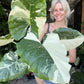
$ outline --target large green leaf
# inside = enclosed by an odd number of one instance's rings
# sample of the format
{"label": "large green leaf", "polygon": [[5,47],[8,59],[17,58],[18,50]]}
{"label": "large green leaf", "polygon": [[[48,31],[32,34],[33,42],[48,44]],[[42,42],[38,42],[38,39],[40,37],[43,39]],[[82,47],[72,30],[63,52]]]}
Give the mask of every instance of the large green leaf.
{"label": "large green leaf", "polygon": [[[45,49],[40,43],[32,40],[23,39],[22,41],[21,39],[21,42],[17,44],[17,53],[20,57],[21,55],[21,59],[24,63],[25,62],[30,66],[29,70],[32,71],[38,75],[38,77],[43,78],[48,80],[49,78],[48,77],[49,75],[52,80],[52,75],[54,75],[54,70],[55,72],[56,67],[53,62],[53,61],[46,50]],[[44,73],[46,74],[43,74]]]}
{"label": "large green leaf", "polygon": [[14,39],[12,38],[10,34],[0,37],[0,46],[3,46],[8,44],[12,42],[13,42]]}
{"label": "large green leaf", "polygon": [[60,38],[62,43],[65,45],[67,50],[70,50],[75,48],[82,44],[84,41],[84,36],[78,31],[74,29],[68,28],[61,28],[57,29],[53,32],[58,34]]}
{"label": "large green leaf", "polygon": [[33,32],[38,38],[38,28],[43,29],[40,27],[43,27],[45,21],[46,11],[46,4],[45,0],[12,0],[11,7],[12,9],[10,13],[8,22],[9,24],[9,29],[11,34],[14,38],[15,40],[19,40],[25,36],[26,32],[28,27],[30,26],[30,31]]}
{"label": "large green leaf", "polygon": [[0,82],[6,82],[4,81],[12,80],[23,75],[23,73],[24,75],[27,69],[28,71],[27,67],[28,69],[27,64],[23,63],[22,62],[18,60],[18,56],[14,53],[12,52],[10,52],[6,54],[0,63]]}
{"label": "large green leaf", "polygon": [[[29,67],[29,70],[32,71],[40,78],[52,81],[53,82],[65,84],[65,83],[69,82],[70,78],[69,72],[70,68],[70,65],[68,64],[69,60],[67,62],[66,52],[67,52],[65,47],[63,47],[65,46],[58,41],[60,41],[58,37],[54,37],[53,36],[53,35],[49,36],[49,38],[45,41],[46,43],[42,45],[39,41],[38,42],[34,34],[30,33],[27,36],[18,43],[17,44],[17,49],[16,53],[20,56],[21,56],[21,60],[29,65],[30,69]],[[48,43],[48,48],[46,46],[48,42],[52,42],[49,44]],[[55,51],[53,54],[52,56],[52,51]],[[50,51],[46,50],[49,49],[52,50]],[[52,40],[53,37],[53,40],[54,41],[49,41]],[[57,34],[54,35],[55,36]],[[53,43],[54,42],[56,43]]]}

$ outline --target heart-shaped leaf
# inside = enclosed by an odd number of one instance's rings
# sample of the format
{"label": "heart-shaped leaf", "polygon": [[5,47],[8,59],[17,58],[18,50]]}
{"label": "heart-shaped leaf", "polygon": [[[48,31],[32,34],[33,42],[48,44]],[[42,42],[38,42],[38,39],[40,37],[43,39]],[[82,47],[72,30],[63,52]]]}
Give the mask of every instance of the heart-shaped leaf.
{"label": "heart-shaped leaf", "polygon": [[44,24],[46,15],[46,4],[45,0],[12,0],[11,7],[12,9],[10,13],[8,21],[9,25],[9,29],[11,34],[15,40],[19,40],[25,36],[28,28],[30,25],[30,31],[33,32],[38,38],[38,28],[40,28],[40,30],[41,30]]}

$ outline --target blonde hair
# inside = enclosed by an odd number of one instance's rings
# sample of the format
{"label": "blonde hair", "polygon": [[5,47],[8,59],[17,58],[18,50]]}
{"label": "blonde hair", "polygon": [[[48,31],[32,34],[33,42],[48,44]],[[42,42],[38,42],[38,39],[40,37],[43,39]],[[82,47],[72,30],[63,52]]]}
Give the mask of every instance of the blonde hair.
{"label": "blonde hair", "polygon": [[51,8],[49,9],[50,13],[50,16],[53,21],[54,21],[54,17],[53,12],[55,6],[57,2],[60,2],[62,4],[63,8],[66,13],[65,22],[67,26],[68,20],[68,19],[70,16],[70,12],[71,12],[69,4],[67,1],[68,0],[52,0],[51,4]]}

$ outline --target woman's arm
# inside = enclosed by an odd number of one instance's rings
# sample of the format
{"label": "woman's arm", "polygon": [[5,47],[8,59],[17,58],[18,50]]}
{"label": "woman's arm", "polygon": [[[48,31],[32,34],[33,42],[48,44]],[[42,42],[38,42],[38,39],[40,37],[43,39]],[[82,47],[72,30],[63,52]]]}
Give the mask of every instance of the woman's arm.
{"label": "woman's arm", "polygon": [[71,49],[73,50],[69,50],[69,55],[66,57],[69,57],[69,63],[74,63],[76,60],[76,49]]}

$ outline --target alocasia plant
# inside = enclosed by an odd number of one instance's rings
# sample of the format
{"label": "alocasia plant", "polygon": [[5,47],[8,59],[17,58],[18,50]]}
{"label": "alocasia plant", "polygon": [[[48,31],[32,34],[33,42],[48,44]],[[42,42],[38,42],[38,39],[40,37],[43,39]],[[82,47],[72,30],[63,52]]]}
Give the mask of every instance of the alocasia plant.
{"label": "alocasia plant", "polygon": [[[61,28],[57,29],[52,33],[48,34],[42,45],[38,39],[38,38],[40,35],[41,30],[45,22],[46,10],[46,4],[45,0],[12,0],[11,7],[12,9],[10,13],[8,21],[9,25],[9,29],[10,31],[11,37],[9,41],[7,39],[7,43],[4,44],[4,41],[0,46],[5,45],[11,42],[15,42],[13,41],[16,40],[16,45],[17,49],[10,57],[10,51],[6,56],[6,60],[2,60],[0,64],[0,69],[2,72],[0,77],[0,81],[5,81],[14,79],[22,75],[26,72],[28,66],[28,70],[33,72],[40,78],[52,81],[52,82],[64,84],[67,83],[69,83],[70,79],[70,75],[69,72],[71,67],[69,63],[69,59],[66,57],[68,49],[69,50],[75,48],[81,44],[84,40],[84,36],[79,32],[73,29],[67,28]],[[20,68],[12,67],[13,65],[14,63],[15,67],[18,63],[18,67],[21,66],[23,70],[22,71],[24,72],[22,72],[18,69]],[[17,73],[11,73],[12,68],[13,69],[16,71],[14,72],[18,71],[18,75]],[[16,58],[18,59],[13,60],[13,57],[14,59],[16,55],[21,57],[19,58],[21,59]],[[5,75],[4,74],[2,78],[2,73],[8,73],[8,75],[6,75],[6,77],[4,77]],[[4,68],[8,70],[7,72],[4,70],[3,70]],[[20,61],[22,65],[19,64],[19,60]],[[8,64],[8,67],[4,65]],[[39,29],[40,27],[40,31],[38,31]],[[10,69],[11,66],[11,71]],[[1,38],[0,40],[2,40]],[[23,66],[24,65],[26,66]]]}

